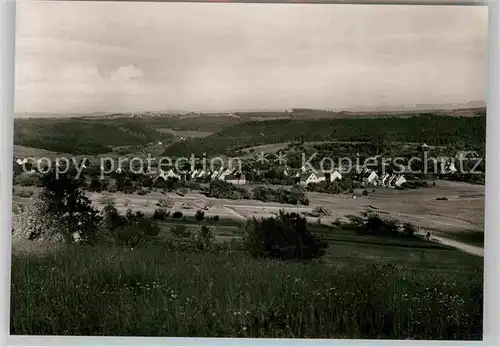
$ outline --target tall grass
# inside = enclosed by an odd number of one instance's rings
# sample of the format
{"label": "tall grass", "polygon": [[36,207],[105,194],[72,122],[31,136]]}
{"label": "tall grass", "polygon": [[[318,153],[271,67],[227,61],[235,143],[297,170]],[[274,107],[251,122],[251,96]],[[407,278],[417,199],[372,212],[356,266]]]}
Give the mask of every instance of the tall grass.
{"label": "tall grass", "polygon": [[21,334],[154,336],[243,337],[434,339],[482,339],[482,269],[472,273],[447,275],[432,271],[411,271],[393,263],[384,263],[344,267],[327,265],[320,261],[306,263],[288,262],[252,258],[240,252],[223,252],[216,254],[193,252],[169,251],[160,246],[149,246],[143,249],[125,250],[120,248],[84,247],[77,250],[69,247],[40,258],[27,255],[14,255],[12,265],[11,310],[11,334]]}

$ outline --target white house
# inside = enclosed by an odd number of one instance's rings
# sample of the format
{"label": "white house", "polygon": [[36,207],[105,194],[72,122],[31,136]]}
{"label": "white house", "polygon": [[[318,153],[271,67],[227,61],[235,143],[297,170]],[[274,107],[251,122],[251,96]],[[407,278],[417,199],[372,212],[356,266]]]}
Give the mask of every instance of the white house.
{"label": "white house", "polygon": [[29,161],[25,158],[21,160],[19,157],[16,162],[17,162],[18,165],[22,165],[27,163]]}
{"label": "white house", "polygon": [[[320,177],[313,172],[309,172],[302,175],[301,175],[299,184],[307,186],[310,183],[317,183],[321,181]],[[325,180],[325,178],[323,175],[323,180]]]}
{"label": "white house", "polygon": [[342,177],[341,173],[337,170],[336,170],[330,173],[330,182],[332,182],[336,180],[341,180],[342,178]]}
{"label": "white house", "polygon": [[222,172],[223,168],[220,168],[220,169],[213,171],[213,172],[210,177],[211,180],[215,180],[220,174]]}
{"label": "white house", "polygon": [[226,176],[231,174],[232,170],[228,168],[224,169],[226,170],[223,170],[217,178],[217,179],[221,180],[225,180],[225,178]]}
{"label": "white house", "polygon": [[307,172],[309,169],[304,165],[303,165],[300,170],[302,173],[307,173]]}
{"label": "white house", "polygon": [[196,179],[197,175],[198,175],[199,171],[198,169],[194,169],[193,172],[192,170],[190,174],[191,178],[192,179]]}
{"label": "white house", "polygon": [[246,184],[246,179],[244,174],[240,174],[242,175],[226,175],[225,178],[225,182],[233,184]]}
{"label": "white house", "polygon": [[363,181],[368,184],[376,184],[376,180],[380,177],[378,175],[375,171],[370,171],[372,172],[366,172],[364,176]]}
{"label": "white house", "polygon": [[443,174],[454,173],[458,171],[456,168],[453,160],[448,161],[450,162],[445,163],[441,163],[441,174]]}
{"label": "white house", "polygon": [[390,174],[386,173],[385,173],[381,176],[380,180],[379,180],[381,185],[384,186],[386,185],[391,176]]}
{"label": "white house", "polygon": [[403,175],[399,175],[395,181],[394,184],[396,187],[400,187],[402,184],[407,182],[407,181],[404,177]]}
{"label": "white house", "polygon": [[317,182],[314,183],[316,183],[323,182],[321,181],[326,181],[326,174],[325,176],[324,172],[319,171],[315,174],[317,178]]}
{"label": "white house", "polygon": [[170,170],[166,172],[162,170],[160,170],[160,174],[157,176],[155,180],[159,178],[166,180],[169,178],[174,178],[179,179],[182,178],[171,169]]}
{"label": "white house", "polygon": [[198,179],[202,179],[206,174],[206,173],[202,168],[201,171],[200,169],[194,177],[193,175],[193,178]]}

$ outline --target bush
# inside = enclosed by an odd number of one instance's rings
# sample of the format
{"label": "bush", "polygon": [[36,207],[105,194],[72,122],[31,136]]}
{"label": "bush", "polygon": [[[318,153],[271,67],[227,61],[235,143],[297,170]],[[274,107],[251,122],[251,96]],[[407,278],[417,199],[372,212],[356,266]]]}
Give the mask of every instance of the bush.
{"label": "bush", "polygon": [[159,207],[167,209],[172,208],[174,205],[174,201],[170,198],[166,198],[168,199],[159,199],[157,203],[156,204],[157,207]]}
{"label": "bush", "polygon": [[295,213],[285,213],[282,210],[277,217],[265,218],[258,220],[255,217],[247,222],[244,239],[245,247],[253,257],[266,257],[284,259],[289,259],[304,260],[321,257],[324,254],[327,247],[327,243],[313,235],[308,229],[306,219]]}
{"label": "bush", "polygon": [[213,248],[215,244],[215,236],[213,232],[210,228],[206,226],[202,226],[199,231],[194,237],[194,239],[195,247],[200,250],[204,251],[213,249]]}
{"label": "bush", "polygon": [[99,204],[107,205],[111,203],[112,204],[114,204],[115,199],[113,197],[104,195],[100,197],[99,196],[98,200],[97,200]]}
{"label": "bush", "polygon": [[103,209],[101,213],[102,215],[102,225],[104,230],[112,234],[115,231],[120,227],[126,224],[125,218],[120,215],[117,210],[113,201],[109,201]]}
{"label": "bush", "polygon": [[216,180],[210,182],[208,191],[206,193],[207,196],[216,198],[237,200],[240,199],[250,199],[250,193],[245,189],[223,181]]}
{"label": "bush", "polygon": [[166,219],[168,217],[169,213],[170,212],[162,208],[157,208],[159,209],[155,209],[153,216],[153,219],[162,220]]}
{"label": "bush", "polygon": [[183,213],[181,211],[177,211],[173,213],[172,217],[176,219],[179,219],[183,217]]}
{"label": "bush", "polygon": [[397,234],[398,230],[396,222],[389,220],[383,220],[376,212],[367,211],[362,214],[364,218],[364,224],[361,230],[363,233],[373,235],[390,235]]}
{"label": "bush", "polygon": [[363,190],[362,194],[363,196],[367,196],[369,194],[368,190]]}
{"label": "bush", "polygon": [[316,217],[329,216],[332,214],[322,206],[318,206],[314,208],[312,212],[312,215]]}
{"label": "bush", "polygon": [[204,219],[205,214],[204,211],[198,210],[195,215],[195,219],[200,222]]}
{"label": "bush", "polygon": [[218,222],[220,218],[218,217],[220,216],[217,215],[213,216],[213,218],[214,222]]}
{"label": "bush", "polygon": [[309,205],[309,201],[306,194],[306,190],[301,187],[294,187],[290,189],[284,189],[282,188],[274,189],[262,186],[253,189],[252,193],[254,199],[265,202],[275,202],[291,204],[298,205],[296,204],[305,205]]}
{"label": "bush", "polygon": [[41,182],[39,175],[35,173],[25,172],[22,173],[22,174],[17,177],[16,176],[15,182],[16,180],[18,184],[22,186],[39,186]]}
{"label": "bush", "polygon": [[405,223],[403,226],[403,232],[407,237],[411,237],[415,236],[416,232],[416,228],[410,223]]}
{"label": "bush", "polygon": [[[82,189],[83,182],[79,179],[76,179],[76,170],[71,168],[65,173],[58,173],[53,169],[42,176],[41,185],[43,188],[40,194],[40,203],[37,207],[40,213],[51,218],[57,227],[58,231],[64,238],[67,242],[71,243],[76,241],[88,243],[94,242],[95,234],[100,222],[100,216],[98,211],[92,207],[90,200],[86,196]],[[33,235],[35,238],[39,236]]]}
{"label": "bush", "polygon": [[186,225],[180,224],[178,225],[177,225],[171,229],[172,234],[176,237],[189,237],[191,234]]}
{"label": "bush", "polygon": [[29,198],[33,196],[35,192],[26,190],[20,190],[22,191],[18,191],[17,194],[20,197],[25,198]]}

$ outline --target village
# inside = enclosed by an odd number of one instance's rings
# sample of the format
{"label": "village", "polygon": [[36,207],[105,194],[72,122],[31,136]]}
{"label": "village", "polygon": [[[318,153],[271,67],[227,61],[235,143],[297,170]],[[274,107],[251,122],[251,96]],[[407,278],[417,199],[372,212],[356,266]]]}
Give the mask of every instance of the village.
{"label": "village", "polygon": [[[81,159],[77,167],[83,176],[94,177],[99,176],[101,180],[107,179],[106,175],[115,176],[123,175],[138,181],[149,180],[154,185],[164,181],[174,181],[182,184],[188,182],[202,184],[218,181],[240,186],[250,184],[267,184],[266,178],[271,170],[273,177],[280,177],[282,185],[298,185],[306,187],[317,184],[328,184],[336,181],[341,182],[346,176],[362,187],[371,187],[402,188],[410,180],[403,170],[398,172],[378,167],[374,169],[364,165],[349,166],[345,165],[327,170],[318,170],[309,165],[303,165],[299,168],[293,168],[285,164],[276,165],[265,169],[259,168],[257,164],[248,161],[237,167],[226,166],[220,165],[211,169],[199,164],[184,165],[184,168],[166,167],[150,168],[132,167],[131,161],[125,157],[121,157],[117,159],[119,164],[116,169],[112,170],[109,165],[104,165],[102,159],[99,167],[96,160],[92,162],[85,158]],[[443,177],[454,174],[458,171],[455,161],[462,161],[477,160],[477,153],[473,151],[458,151],[454,158],[442,156],[429,160],[429,173]],[[14,163],[14,176],[40,176],[40,173],[45,172],[52,163],[46,158],[25,158],[17,157]],[[55,159],[55,166],[64,166],[64,161]],[[120,163],[130,163],[128,168]],[[427,148],[424,143],[421,148]]]}

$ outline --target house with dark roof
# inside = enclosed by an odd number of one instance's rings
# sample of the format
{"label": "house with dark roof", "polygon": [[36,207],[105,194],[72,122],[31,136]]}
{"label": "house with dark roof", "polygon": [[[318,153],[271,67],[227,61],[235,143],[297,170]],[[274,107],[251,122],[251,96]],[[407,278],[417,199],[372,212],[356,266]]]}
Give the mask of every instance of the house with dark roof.
{"label": "house with dark roof", "polygon": [[246,184],[246,179],[244,174],[231,174],[229,175],[225,175],[224,179],[225,181],[225,182],[237,185]]}

